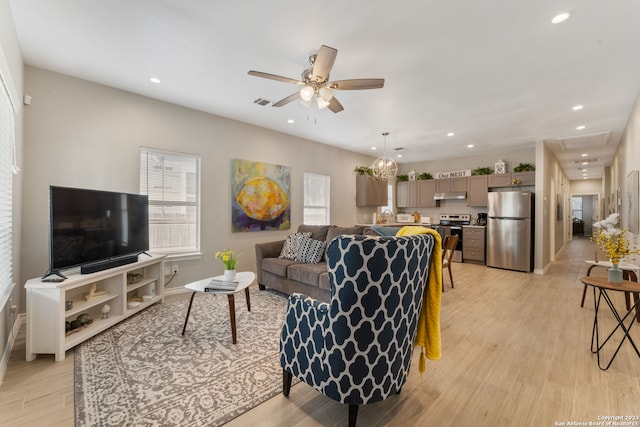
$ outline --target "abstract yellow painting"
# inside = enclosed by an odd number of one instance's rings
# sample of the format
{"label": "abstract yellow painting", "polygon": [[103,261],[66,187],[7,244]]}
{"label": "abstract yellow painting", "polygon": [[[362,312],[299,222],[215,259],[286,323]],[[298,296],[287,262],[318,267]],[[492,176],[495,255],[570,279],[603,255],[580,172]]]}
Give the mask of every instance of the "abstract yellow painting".
{"label": "abstract yellow painting", "polygon": [[290,228],[290,167],[238,159],[231,160],[232,182],[232,232],[272,230],[282,230]]}

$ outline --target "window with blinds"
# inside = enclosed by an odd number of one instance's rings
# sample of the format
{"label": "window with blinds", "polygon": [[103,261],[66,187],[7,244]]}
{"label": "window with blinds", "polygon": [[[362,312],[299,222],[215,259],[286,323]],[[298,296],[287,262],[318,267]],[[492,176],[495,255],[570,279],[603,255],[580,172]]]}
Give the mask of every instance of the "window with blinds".
{"label": "window with blinds", "polygon": [[140,193],[148,195],[149,199],[149,229],[150,251],[171,255],[184,255],[200,253],[200,157],[195,155],[164,151],[141,147],[140,152]]}
{"label": "window with blinds", "polygon": [[330,176],[304,172],[304,196],[303,223],[310,225],[323,225],[330,224]]}
{"label": "window with blinds", "polygon": [[13,287],[13,259],[12,206],[13,165],[14,135],[14,112],[8,95],[0,78],[0,307],[3,307]]}

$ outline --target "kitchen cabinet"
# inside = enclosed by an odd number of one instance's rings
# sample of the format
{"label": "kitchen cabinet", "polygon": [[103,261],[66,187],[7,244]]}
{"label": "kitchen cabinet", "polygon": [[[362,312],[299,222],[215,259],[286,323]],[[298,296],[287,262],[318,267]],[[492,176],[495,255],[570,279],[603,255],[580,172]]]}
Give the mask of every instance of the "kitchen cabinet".
{"label": "kitchen cabinet", "polygon": [[485,207],[488,205],[488,175],[478,175],[476,176],[469,176],[467,179],[467,202],[468,206],[472,206]]}
{"label": "kitchen cabinet", "polygon": [[535,171],[528,171],[524,172],[513,172],[512,175],[512,180],[516,180],[520,183],[518,184],[513,184],[516,185],[535,185]]}
{"label": "kitchen cabinet", "polygon": [[423,208],[438,207],[440,202],[433,199],[436,191],[436,180],[432,179],[430,180],[422,180],[398,182],[396,184],[396,206],[399,208],[413,208],[418,207]]}
{"label": "kitchen cabinet", "polygon": [[417,207],[426,208],[436,207],[439,206],[439,201],[434,200],[434,196],[436,191],[436,180],[432,179],[428,180],[417,180]]}
{"label": "kitchen cabinet", "polygon": [[476,263],[484,265],[485,263],[485,235],[486,227],[480,226],[463,226],[463,251],[462,249],[463,262]]}
{"label": "kitchen cabinet", "polygon": [[447,178],[434,180],[436,181],[436,192],[440,193],[445,192],[457,192],[466,191],[467,187],[467,177],[456,177],[454,178]]}
{"label": "kitchen cabinet", "polygon": [[[505,187],[526,186],[530,186],[535,185],[535,171],[526,171],[524,172],[517,172],[502,174],[494,174],[488,175],[488,188],[497,187]],[[517,182],[514,185],[514,180]]]}
{"label": "kitchen cabinet", "polygon": [[382,181],[368,175],[356,175],[356,206],[360,207],[377,206],[383,206],[387,205],[387,188],[388,184],[387,181]]}

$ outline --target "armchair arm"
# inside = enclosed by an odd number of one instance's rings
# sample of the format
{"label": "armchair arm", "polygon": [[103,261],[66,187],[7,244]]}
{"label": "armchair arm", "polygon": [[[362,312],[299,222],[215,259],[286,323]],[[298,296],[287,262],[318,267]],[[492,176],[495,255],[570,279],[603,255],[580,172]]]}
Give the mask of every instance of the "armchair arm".
{"label": "armchair arm", "polygon": [[275,241],[255,244],[256,266],[257,282],[262,285],[262,260],[265,258],[277,258],[280,254],[284,245],[285,240]]}
{"label": "armchair arm", "polygon": [[280,363],[284,369],[319,390],[322,382],[326,376],[326,367],[324,359],[325,353],[325,332],[329,323],[329,304],[295,292],[289,296],[287,311],[281,334],[280,345]]}

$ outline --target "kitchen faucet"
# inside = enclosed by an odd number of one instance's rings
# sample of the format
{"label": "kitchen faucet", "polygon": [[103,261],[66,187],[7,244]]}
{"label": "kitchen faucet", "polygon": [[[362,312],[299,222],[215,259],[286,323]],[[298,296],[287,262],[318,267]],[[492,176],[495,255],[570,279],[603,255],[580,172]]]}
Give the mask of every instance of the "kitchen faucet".
{"label": "kitchen faucet", "polygon": [[382,221],[383,223],[387,223],[387,215],[388,213],[390,217],[393,218],[393,214],[389,209],[385,209],[382,213]]}

